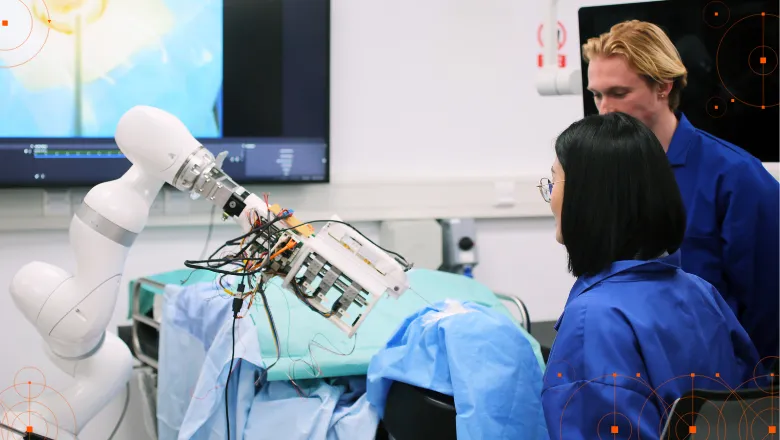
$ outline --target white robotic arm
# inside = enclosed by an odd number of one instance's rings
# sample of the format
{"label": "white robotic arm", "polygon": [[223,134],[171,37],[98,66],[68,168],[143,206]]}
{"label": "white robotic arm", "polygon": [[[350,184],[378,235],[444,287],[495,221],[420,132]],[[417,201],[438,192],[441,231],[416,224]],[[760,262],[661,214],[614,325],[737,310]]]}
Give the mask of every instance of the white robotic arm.
{"label": "white robotic arm", "polygon": [[392,257],[357,231],[338,221],[327,223],[319,233],[276,205],[270,206],[262,199],[238,185],[220,169],[217,159],[192,136],[187,128],[175,116],[153,107],[138,106],[127,112],[119,121],[115,138],[118,146],[133,165],[121,178],[98,185],[88,193],[70,224],[70,241],[76,256],[76,270],[74,275],[48,263],[32,262],[21,268],[13,278],[10,290],[14,302],[43,338],[47,354],[56,366],[73,377],[73,385],[57,393],[44,393],[35,402],[49,409],[30,421],[31,427],[19,422],[20,418],[7,414],[4,423],[15,422],[12,427],[21,431],[58,432],[55,438],[73,438],[126,384],[132,373],[132,356],[127,346],[115,335],[106,331],[114,310],[127,254],[136,237],[145,227],[151,206],[164,183],[210,201],[236,221],[246,233],[253,232],[266,219],[262,234],[270,233],[276,237],[276,247],[267,242],[268,249],[253,249],[259,254],[264,251],[263,267],[268,267],[272,275],[284,276],[283,286],[292,289],[300,299],[352,336],[378,300],[386,293],[397,298],[410,287],[405,272],[411,266]]}
{"label": "white robotic arm", "polygon": [[71,221],[69,233],[70,242],[76,258],[76,269],[73,275],[51,264],[36,261],[23,266],[15,275],[11,283],[10,291],[14,302],[43,338],[44,348],[49,358],[56,366],[74,379],[72,385],[58,393],[48,389],[35,399],[32,417],[7,417],[6,423],[16,421],[13,428],[49,434],[53,439],[73,438],[121,389],[130,378],[132,370],[132,356],[127,346],[115,334],[105,332],[114,310],[127,254],[134,240],[144,227],[152,203],[164,182],[146,174],[135,165],[120,179],[97,185],[87,195]]}

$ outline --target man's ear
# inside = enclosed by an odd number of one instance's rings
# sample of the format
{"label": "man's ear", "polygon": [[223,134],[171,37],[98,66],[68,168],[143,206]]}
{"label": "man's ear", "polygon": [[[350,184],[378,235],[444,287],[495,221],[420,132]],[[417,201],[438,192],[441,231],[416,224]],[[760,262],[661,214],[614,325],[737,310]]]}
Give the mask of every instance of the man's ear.
{"label": "man's ear", "polygon": [[670,93],[673,87],[673,82],[663,82],[665,83],[658,84],[658,94],[661,95],[665,96],[669,96]]}

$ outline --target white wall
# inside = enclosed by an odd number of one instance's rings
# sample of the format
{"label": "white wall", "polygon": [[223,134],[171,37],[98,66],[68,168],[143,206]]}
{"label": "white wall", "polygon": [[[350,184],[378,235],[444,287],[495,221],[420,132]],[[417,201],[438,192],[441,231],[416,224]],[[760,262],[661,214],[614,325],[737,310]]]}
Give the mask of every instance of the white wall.
{"label": "white wall", "polygon": [[[332,73],[332,173],[334,184],[378,179],[398,182],[425,177],[453,183],[468,177],[515,176],[531,181],[547,174],[552,160],[552,139],[582,114],[580,97],[539,97],[533,87],[537,55],[542,52],[536,41],[536,31],[544,15],[540,3],[527,0],[429,0],[425,1],[333,0]],[[565,252],[554,241],[553,223],[540,199],[535,218],[482,219],[477,223],[481,262],[475,271],[475,277],[497,291],[517,295],[527,303],[533,320],[556,319],[573,280],[566,272]],[[182,267],[182,260],[199,256],[206,236],[206,226],[150,227],[138,239],[129,256],[112,326],[123,323],[127,314],[127,281],[141,276]],[[65,387],[68,378],[55,373],[37,346],[40,340],[33,327],[22,318],[7,295],[0,295],[0,323],[6,329],[0,366],[0,389],[11,386],[15,371],[30,365],[46,370],[50,387]],[[65,229],[59,227],[48,230],[0,232],[0,286],[7,286],[16,270],[30,260],[42,260],[74,269]],[[573,62],[578,58],[576,8],[586,2],[562,0],[560,16],[569,33],[564,51]],[[84,439],[104,439],[113,426],[124,396],[120,396],[87,429]],[[118,438],[142,438],[129,432],[141,423],[136,400]],[[223,225],[216,228],[211,246],[236,234],[238,230]],[[358,225],[373,239],[378,237],[378,223],[371,222]],[[9,216],[20,211],[15,204],[0,202],[0,210]],[[5,193],[6,200],[19,200],[25,192]],[[531,186],[523,190],[532,193],[537,190]],[[464,197],[463,205],[475,202]]]}

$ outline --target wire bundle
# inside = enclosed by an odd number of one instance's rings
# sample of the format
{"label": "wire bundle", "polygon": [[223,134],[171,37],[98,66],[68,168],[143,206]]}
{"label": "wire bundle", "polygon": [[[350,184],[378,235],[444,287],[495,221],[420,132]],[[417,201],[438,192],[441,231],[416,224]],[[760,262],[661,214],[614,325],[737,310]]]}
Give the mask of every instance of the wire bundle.
{"label": "wire bundle", "polygon": [[[278,362],[281,355],[276,327],[268,303],[265,292],[265,284],[274,276],[286,274],[266,270],[270,262],[275,258],[288,251],[295,245],[295,241],[278,228],[272,228],[275,224],[291,215],[287,209],[272,218],[268,203],[268,195],[264,195],[268,215],[263,219],[255,209],[247,212],[250,228],[249,232],[227,241],[217,249],[206,260],[185,260],[185,266],[197,270],[205,270],[220,274],[217,283],[224,292],[233,298],[232,345],[231,361],[225,386],[225,403],[227,436],[230,440],[229,402],[228,398],[229,384],[235,358],[235,328],[236,320],[244,318],[239,314],[247,297],[249,301],[247,314],[257,295],[261,297],[274,339],[277,356],[273,364],[263,370],[264,374]],[[235,292],[227,287],[224,281],[228,275],[240,278]],[[233,252],[224,249],[238,246],[238,250]]]}
{"label": "wire bundle", "polygon": [[[185,266],[195,270],[205,270],[221,275],[216,281],[222,291],[233,298],[232,310],[233,314],[232,330],[233,346],[225,389],[226,421],[229,440],[230,434],[228,391],[235,355],[235,325],[237,320],[246,317],[240,313],[244,303],[248,298],[247,314],[259,294],[272,332],[276,353],[276,360],[264,370],[255,383],[256,386],[265,381],[268,371],[277,364],[281,356],[278,332],[266,296],[265,289],[268,281],[277,276],[285,278],[290,274],[285,271],[289,266],[293,251],[302,244],[295,240],[294,233],[287,233],[301,226],[321,222],[339,223],[348,226],[367,240],[387,253],[395,256],[397,261],[408,271],[412,266],[403,256],[379,246],[348,223],[336,220],[316,220],[303,223],[291,228],[280,222],[292,216],[292,211],[284,209],[277,214],[272,214],[268,201],[268,194],[263,194],[267,214],[264,219],[254,208],[246,213],[250,231],[227,241],[214,251],[207,259],[193,260],[185,260]],[[324,312],[314,307],[308,300],[314,298],[316,294],[307,294],[299,279],[294,278],[290,283],[293,293],[313,311],[326,318],[332,317],[332,312]],[[239,277],[239,281],[235,291],[224,284],[227,276]],[[335,354],[349,355],[341,353],[336,353],[315,342],[313,338],[309,348],[310,355],[312,344]],[[297,390],[294,379],[287,374]],[[230,248],[239,248],[231,253]],[[272,266],[275,260],[280,263]]]}

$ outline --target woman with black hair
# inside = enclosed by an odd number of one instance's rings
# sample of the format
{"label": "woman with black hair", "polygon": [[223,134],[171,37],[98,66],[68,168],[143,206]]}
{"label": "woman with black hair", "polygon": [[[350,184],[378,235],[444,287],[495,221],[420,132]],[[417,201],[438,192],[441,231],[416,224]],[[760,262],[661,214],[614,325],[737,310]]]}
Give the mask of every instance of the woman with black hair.
{"label": "woman with black hair", "polygon": [[680,269],[678,253],[686,228],[685,210],[678,187],[665,153],[655,135],[643,123],[621,112],[588,117],[571,125],[557,138],[551,179],[543,179],[539,187],[545,201],[549,202],[556,221],[556,240],[566,247],[570,272],[577,278],[555,328],[558,333],[551,351],[545,376],[542,398],[550,438],[556,439],[631,438],[658,438],[670,406],[688,390],[705,388],[723,390],[747,387],[759,359],[754,345],[721,295],[707,282]]}

